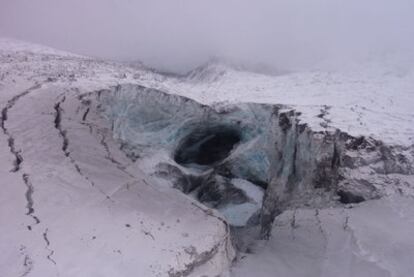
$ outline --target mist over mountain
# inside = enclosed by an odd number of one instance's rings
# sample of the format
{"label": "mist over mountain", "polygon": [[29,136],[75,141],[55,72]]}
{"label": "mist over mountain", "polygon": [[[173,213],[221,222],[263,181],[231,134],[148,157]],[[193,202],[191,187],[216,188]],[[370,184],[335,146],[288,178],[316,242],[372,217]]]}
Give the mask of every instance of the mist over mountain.
{"label": "mist over mountain", "polygon": [[344,62],[357,62],[387,57],[405,57],[399,59],[406,63],[414,46],[414,19],[411,14],[414,9],[414,2],[410,0],[387,1],[383,0],[348,1],[340,0],[261,0],[255,1],[237,0],[224,0],[196,1],[174,0],[167,1],[155,0],[66,0],[62,1],[48,0],[29,1],[25,0],[2,0],[0,4],[0,35],[36,42],[82,54],[119,60],[139,60],[150,66],[158,69],[179,72],[187,71],[213,57],[225,57],[240,62],[264,64],[278,68],[291,70],[304,69],[324,64],[336,68],[343,66]]}

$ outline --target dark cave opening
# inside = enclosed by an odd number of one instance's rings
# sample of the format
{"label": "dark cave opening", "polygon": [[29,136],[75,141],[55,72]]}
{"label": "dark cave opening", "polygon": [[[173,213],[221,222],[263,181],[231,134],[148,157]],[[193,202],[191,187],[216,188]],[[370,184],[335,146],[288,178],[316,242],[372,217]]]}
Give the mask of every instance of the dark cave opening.
{"label": "dark cave opening", "polygon": [[359,195],[356,195],[352,193],[347,191],[340,190],[336,193],[339,197],[339,201],[344,204],[348,204],[355,203],[355,204],[360,203],[365,201],[365,198]]}
{"label": "dark cave opening", "polygon": [[178,163],[183,165],[188,164],[208,165],[212,165],[225,159],[240,141],[241,137],[240,131],[232,127],[220,125],[222,126],[218,126],[207,128],[200,128],[195,130],[188,135],[179,146],[174,156],[174,160]]}

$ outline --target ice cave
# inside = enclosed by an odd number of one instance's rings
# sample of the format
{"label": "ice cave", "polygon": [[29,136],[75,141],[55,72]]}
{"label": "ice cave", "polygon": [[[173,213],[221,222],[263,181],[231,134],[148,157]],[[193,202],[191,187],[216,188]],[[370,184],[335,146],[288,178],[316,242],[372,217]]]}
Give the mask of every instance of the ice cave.
{"label": "ice cave", "polygon": [[[280,213],[292,206],[318,205],[315,201],[333,204],[343,202],[344,195],[351,195],[358,200],[365,198],[360,191],[351,193],[348,188],[341,188],[338,195],[338,184],[342,178],[340,169],[342,152],[351,138],[340,132],[323,134],[315,132],[298,120],[299,113],[285,106],[247,103],[234,105],[205,106],[195,101],[181,96],[168,94],[158,90],[132,85],[124,85],[99,93],[99,109],[112,124],[114,136],[121,142],[122,148],[128,156],[137,157],[137,162],[159,183],[176,188],[200,202],[219,211],[223,214],[231,226],[250,228],[259,228],[264,238],[269,233],[274,219]],[[345,199],[352,203],[355,199]]]}
{"label": "ice cave", "polygon": [[174,160],[179,164],[186,165],[192,164],[205,165],[209,165],[211,166],[227,157],[236,145],[240,142],[241,138],[239,131],[232,127],[221,125],[210,127],[202,127],[195,130],[185,138],[183,142],[181,143],[174,156]]}

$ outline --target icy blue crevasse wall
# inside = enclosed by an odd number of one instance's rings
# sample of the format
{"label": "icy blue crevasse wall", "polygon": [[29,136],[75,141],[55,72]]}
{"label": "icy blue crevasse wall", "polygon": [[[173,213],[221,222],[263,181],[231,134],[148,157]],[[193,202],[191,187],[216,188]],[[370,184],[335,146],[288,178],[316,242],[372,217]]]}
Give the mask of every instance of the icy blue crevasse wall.
{"label": "icy blue crevasse wall", "polygon": [[253,104],[230,105],[217,111],[212,107],[201,104],[193,100],[180,96],[168,94],[157,90],[135,85],[123,85],[100,93],[101,111],[112,124],[115,138],[128,146],[126,151],[131,151],[138,157],[148,155],[153,151],[166,150],[172,157],[176,149],[188,135],[200,128],[228,127],[238,130],[241,136],[241,142],[229,157],[224,162],[235,176],[256,180],[260,182],[267,182],[270,163],[268,155],[268,150],[271,139],[267,134],[270,127],[270,106]]}
{"label": "icy blue crevasse wall", "polygon": [[287,107],[276,105],[250,104],[232,104],[217,108],[203,105],[185,97],[168,94],[158,90],[135,85],[123,85],[99,92],[98,102],[105,117],[112,123],[114,135],[124,147],[124,151],[134,157],[143,157],[157,151],[165,151],[172,157],[182,141],[197,128],[208,128],[216,126],[227,126],[238,129],[241,135],[241,141],[230,155],[219,164],[220,175],[231,174],[231,178],[239,178],[246,179],[267,188],[261,213],[262,237],[269,235],[274,217],[285,209],[302,205],[317,206],[313,204],[321,194],[331,197],[339,190],[360,196],[364,199],[378,198],[388,192],[390,186],[398,187],[400,178],[389,179],[387,174],[414,174],[413,163],[412,150],[385,145],[371,138],[353,137],[339,130],[315,132],[299,121],[301,114]]}

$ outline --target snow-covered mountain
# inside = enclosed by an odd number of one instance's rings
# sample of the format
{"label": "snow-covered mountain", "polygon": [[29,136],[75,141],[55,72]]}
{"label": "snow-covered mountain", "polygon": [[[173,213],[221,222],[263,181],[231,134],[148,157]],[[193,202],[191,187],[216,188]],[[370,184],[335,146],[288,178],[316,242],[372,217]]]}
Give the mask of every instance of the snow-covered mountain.
{"label": "snow-covered mountain", "polygon": [[414,225],[414,68],[367,64],[336,71],[317,70],[305,72],[267,74],[215,61],[199,67],[184,76],[166,75],[138,66],[98,60],[14,40],[0,39],[0,107],[1,111],[0,154],[1,171],[0,218],[1,233],[0,276],[345,276],[410,276],[414,269],[410,259],[414,254],[414,241],[411,237]]}

